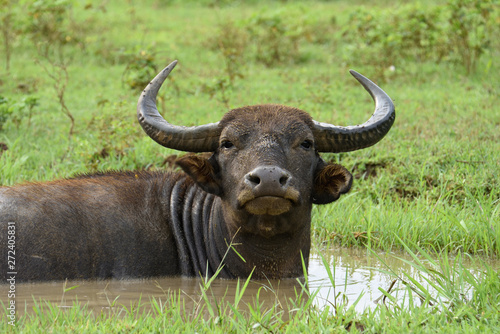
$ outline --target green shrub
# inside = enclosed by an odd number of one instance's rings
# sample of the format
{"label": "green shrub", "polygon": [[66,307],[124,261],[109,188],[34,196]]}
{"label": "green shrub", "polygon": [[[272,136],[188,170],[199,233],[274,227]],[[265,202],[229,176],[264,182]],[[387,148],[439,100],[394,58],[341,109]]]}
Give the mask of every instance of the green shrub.
{"label": "green shrub", "polygon": [[127,65],[122,76],[122,82],[132,89],[142,89],[147,86],[151,79],[155,77],[157,73],[157,65],[155,64],[156,52],[150,48],[143,48],[138,46],[133,50],[124,52],[124,56],[127,61]]}
{"label": "green shrub", "polygon": [[54,1],[46,0],[37,0],[39,1],[30,2],[26,9],[28,14],[25,24],[25,31],[27,35],[38,48],[41,55],[45,57],[50,57],[53,52],[58,60],[63,58],[62,51],[63,46],[69,44],[78,46],[81,48],[85,48],[85,36],[89,25],[79,24],[73,18],[72,11],[74,4],[74,0],[58,0]]}
{"label": "green shrub", "polygon": [[218,25],[218,32],[214,39],[210,41],[212,48],[218,51],[224,59],[225,65],[225,71],[230,83],[233,84],[236,78],[243,78],[242,69],[244,66],[244,57],[248,47],[248,33],[242,28],[232,21],[225,21]]}
{"label": "green shrub", "polygon": [[253,15],[247,20],[245,25],[250,37],[250,41],[255,45],[254,58],[258,61],[263,63],[267,66],[272,66],[281,63],[298,63],[305,60],[305,55],[301,53],[301,44],[305,41],[312,40],[313,31],[312,26],[313,18],[305,5],[297,5],[295,6],[284,6],[274,10],[264,10]]}
{"label": "green shrub", "polygon": [[135,115],[128,112],[129,105],[124,102],[119,102],[111,103],[107,100],[100,100],[98,104],[99,111],[95,112],[87,127],[87,131],[95,135],[98,143],[93,152],[87,156],[87,166],[92,170],[96,171],[101,167],[100,164],[107,158],[115,158],[123,156],[140,137],[141,132],[135,121]]}
{"label": "green shrub", "polygon": [[[492,37],[495,32],[494,26],[498,30],[498,12],[495,12],[495,7],[498,7],[498,1],[492,0],[449,0],[447,7],[449,12],[447,32],[450,45],[453,51],[453,59],[463,65],[468,73],[474,72],[477,66],[480,56],[486,52],[490,48]],[[495,15],[497,20],[492,20]]]}
{"label": "green shrub", "polygon": [[384,76],[385,71],[392,66],[398,66],[408,60],[415,62],[434,61],[432,62],[448,61],[459,62],[469,74],[474,71],[480,56],[488,50],[491,44],[491,37],[494,33],[495,21],[493,17],[499,18],[492,1],[466,0],[450,0],[444,5],[426,7],[416,4],[403,6],[394,11],[372,11],[362,8],[358,9],[351,14],[342,34],[344,41],[344,57],[348,60],[355,59],[361,62],[375,67],[379,76]]}
{"label": "green shrub", "polygon": [[14,101],[9,101],[9,99],[0,96],[0,131],[2,130],[3,126],[8,119],[18,127],[23,119],[28,118],[28,126],[30,126],[31,119],[33,110],[38,104],[38,97],[29,95],[24,97],[18,102]]}
{"label": "green shrub", "polygon": [[1,96],[0,97],[0,132],[2,129],[4,124],[7,120],[12,112],[9,107],[8,100],[5,98]]}
{"label": "green shrub", "polygon": [[404,59],[411,58],[418,61],[437,60],[442,59],[442,52],[447,54],[448,50],[442,51],[442,29],[440,25],[441,8],[437,7],[432,10],[426,10],[414,5],[401,8],[395,13],[383,11],[379,12],[374,12],[363,9],[355,11],[350,15],[347,26],[345,26],[342,35],[345,43],[344,52],[347,60],[355,59],[365,64],[374,66],[379,77],[383,77],[386,70],[392,66],[399,66]]}
{"label": "green shrub", "polygon": [[0,0],[0,7],[2,10],[0,13],[0,27],[3,39],[3,43],[5,58],[5,68],[8,72],[10,68],[10,61],[12,50],[12,40],[18,35],[14,33],[14,12],[16,8],[11,1],[7,0]]}

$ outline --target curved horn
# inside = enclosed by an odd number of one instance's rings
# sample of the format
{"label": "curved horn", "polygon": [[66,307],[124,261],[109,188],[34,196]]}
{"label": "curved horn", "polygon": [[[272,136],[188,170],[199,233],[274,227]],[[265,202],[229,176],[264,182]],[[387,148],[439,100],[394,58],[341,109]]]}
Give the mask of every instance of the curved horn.
{"label": "curved horn", "polygon": [[335,153],[352,151],[368,147],[373,145],[382,139],[388,132],[395,120],[395,108],[393,103],[389,96],[380,88],[366,77],[351,69],[350,72],[364,87],[370,94],[375,103],[375,110],[371,118],[363,124],[354,126],[343,127],[314,121],[314,127],[313,131],[316,143],[316,147],[319,152],[330,152]]}
{"label": "curved horn", "polygon": [[177,60],[170,64],[155,77],[144,90],[139,99],[137,107],[137,114],[140,125],[149,136],[159,144],[168,148],[184,151],[193,152],[206,152],[215,151],[218,146],[218,141],[220,133],[218,129],[218,123],[210,123],[205,125],[189,127],[179,126],[173,125],[169,123],[160,115],[156,106],[156,100],[157,94],[161,86],[177,63]]}

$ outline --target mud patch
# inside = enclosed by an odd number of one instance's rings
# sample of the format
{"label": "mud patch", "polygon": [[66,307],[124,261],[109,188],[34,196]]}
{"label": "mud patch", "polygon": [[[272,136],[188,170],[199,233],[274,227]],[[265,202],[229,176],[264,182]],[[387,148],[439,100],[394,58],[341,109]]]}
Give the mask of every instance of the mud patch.
{"label": "mud patch", "polygon": [[0,157],[4,151],[8,150],[8,147],[6,143],[0,142]]}
{"label": "mud patch", "polygon": [[359,164],[355,165],[352,170],[352,173],[356,179],[361,179],[365,180],[371,178],[376,178],[378,175],[378,170],[385,168],[386,168],[387,164],[388,163],[383,161],[381,162],[371,162]]}

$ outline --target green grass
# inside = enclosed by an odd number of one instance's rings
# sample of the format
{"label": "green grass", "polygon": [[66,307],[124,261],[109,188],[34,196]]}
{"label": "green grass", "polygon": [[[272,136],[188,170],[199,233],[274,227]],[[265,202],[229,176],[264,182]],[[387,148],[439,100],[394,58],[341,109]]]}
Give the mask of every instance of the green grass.
{"label": "green grass", "polygon": [[[145,135],[136,121],[135,110],[140,88],[129,88],[127,75],[141,76],[141,63],[157,72],[176,58],[179,64],[160,93],[159,106],[166,118],[176,124],[191,125],[217,121],[229,108],[262,103],[281,103],[306,110],[317,120],[342,125],[357,124],[366,120],[374,110],[370,97],[348,73],[350,67],[378,82],[396,103],[396,124],[378,145],[360,151],[322,156],[347,167],[356,177],[352,191],[331,205],[315,207],[313,211],[313,243],[316,250],[333,244],[349,247],[370,247],[376,250],[403,250],[421,254],[468,254],[497,258],[500,252],[500,113],[499,42],[494,37],[470,74],[453,52],[439,61],[408,55],[394,58],[394,72],[383,62],[392,55],[378,45],[367,46],[364,56],[356,52],[361,46],[346,38],[346,27],[351,27],[350,14],[362,7],[376,18],[407,11],[408,5],[431,10],[448,2],[422,2],[399,5],[392,2],[341,1],[335,2],[248,2],[206,0],[204,4],[154,1],[140,3],[113,1],[64,2],[73,4],[49,31],[37,39],[29,24],[37,22],[29,4],[13,5],[3,13],[12,13],[10,70],[6,70],[5,48],[1,56],[0,96],[6,98],[11,112],[0,131],[0,141],[9,147],[0,155],[0,184],[7,186],[26,181],[43,181],[102,170],[164,169],[164,158],[177,152],[160,147]],[[66,312],[40,301],[40,312],[22,319],[19,327],[24,332],[37,332],[41,325],[55,332],[71,331],[134,332],[170,328],[182,331],[333,331],[347,327],[353,318],[368,332],[419,331],[473,332],[498,329],[498,268],[486,268],[486,283],[474,285],[478,301],[461,303],[454,315],[432,307],[382,307],[358,316],[346,311],[336,315],[307,306],[287,321],[275,309],[265,313],[256,305],[255,315],[243,315],[234,320],[227,315],[238,311],[226,305],[223,317],[195,317],[174,300],[153,318],[128,311],[127,316],[91,318],[83,305]],[[70,78],[64,95],[66,105],[75,118],[74,134],[69,137],[69,119],[61,112],[53,81],[40,65],[55,71],[36,49],[33,39],[42,44],[48,36],[62,38],[61,48]],[[277,41],[267,34],[273,27],[251,32],[247,27],[260,19],[286,30]],[[268,65],[257,57],[257,44],[271,49],[278,44],[281,58]],[[487,26],[498,37],[499,8],[497,3]],[[37,97],[38,104],[32,108],[31,120],[22,104],[24,97]],[[229,61],[238,71],[231,84],[227,67]],[[233,32],[243,44],[231,41],[227,32]],[[54,64],[60,63],[53,46],[51,59]],[[265,322],[265,326],[252,328],[259,321]],[[471,278],[461,272],[458,277]]]}

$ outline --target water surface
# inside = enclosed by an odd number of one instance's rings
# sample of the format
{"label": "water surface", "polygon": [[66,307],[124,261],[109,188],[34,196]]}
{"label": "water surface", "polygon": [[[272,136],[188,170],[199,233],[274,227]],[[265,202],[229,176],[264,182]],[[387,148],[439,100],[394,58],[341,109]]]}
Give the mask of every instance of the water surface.
{"label": "water surface", "polygon": [[[80,281],[30,283],[16,283],[16,310],[19,315],[33,310],[34,301],[45,300],[61,308],[71,307],[75,301],[86,304],[91,309],[98,312],[111,311],[140,304],[147,308],[151,297],[164,302],[173,296],[183,298],[187,309],[197,307],[202,299],[200,291],[202,280],[197,278],[168,277],[164,278],[121,280]],[[334,248],[321,254],[311,254],[308,277],[309,281],[308,288],[319,308],[338,306],[342,302],[349,306],[355,304],[355,309],[360,312],[369,307],[374,307],[376,302],[382,295],[380,289],[387,290],[395,278],[384,272],[388,270],[387,265],[396,272],[406,272],[421,282],[425,281],[419,272],[398,258],[411,259],[403,254],[388,254],[382,253],[375,255],[365,249],[356,249]],[[278,302],[285,309],[289,298],[294,299],[302,289],[301,283],[296,278],[277,281],[251,281],[241,302],[254,304],[258,292],[260,301],[268,307]],[[208,294],[218,300],[225,299],[233,303],[237,284],[236,280],[215,279],[211,284]],[[7,304],[8,285],[2,284],[0,288],[0,300]],[[327,263],[334,278],[332,282],[322,259]]]}

